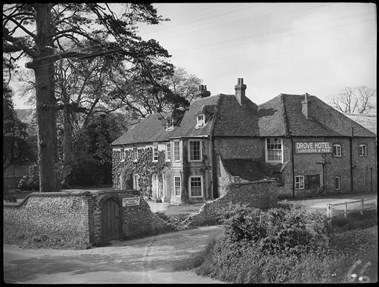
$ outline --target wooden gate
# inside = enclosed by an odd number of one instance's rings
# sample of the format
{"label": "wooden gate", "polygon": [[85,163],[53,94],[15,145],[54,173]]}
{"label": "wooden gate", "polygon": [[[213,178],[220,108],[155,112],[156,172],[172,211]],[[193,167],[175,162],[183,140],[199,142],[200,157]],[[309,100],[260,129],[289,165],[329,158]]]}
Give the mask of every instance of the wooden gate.
{"label": "wooden gate", "polygon": [[111,198],[104,201],[102,211],[102,230],[103,240],[106,241],[120,239],[121,233],[121,211],[120,204],[116,200]]}

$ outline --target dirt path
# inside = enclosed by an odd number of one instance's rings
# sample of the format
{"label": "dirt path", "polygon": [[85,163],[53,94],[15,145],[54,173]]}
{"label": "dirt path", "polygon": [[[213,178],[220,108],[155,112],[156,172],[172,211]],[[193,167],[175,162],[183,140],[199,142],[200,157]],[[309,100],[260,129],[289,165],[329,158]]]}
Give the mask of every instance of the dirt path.
{"label": "dirt path", "polygon": [[222,283],[219,281],[196,275],[193,270],[189,270],[196,255],[205,248],[210,239],[222,233],[222,227],[212,226],[165,234],[136,240],[112,242],[112,246],[102,247],[86,250],[22,249],[12,245],[4,245],[4,279],[6,283],[58,284],[87,283]]}

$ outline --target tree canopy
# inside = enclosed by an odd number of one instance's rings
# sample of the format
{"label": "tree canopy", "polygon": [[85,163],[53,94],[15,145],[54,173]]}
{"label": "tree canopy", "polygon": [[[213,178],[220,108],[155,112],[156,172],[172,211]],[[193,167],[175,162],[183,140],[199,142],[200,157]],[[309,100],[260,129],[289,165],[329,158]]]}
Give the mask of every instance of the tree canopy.
{"label": "tree canopy", "polygon": [[173,73],[173,65],[165,61],[171,55],[153,39],[144,41],[136,33],[138,23],[145,23],[154,25],[166,20],[162,18],[150,3],[118,3],[117,9],[122,9],[121,16],[117,16],[112,10],[110,4],[84,3],[17,3],[3,5],[3,66],[7,67],[11,74],[17,62],[24,57],[28,58],[27,68],[33,69],[35,78],[36,102],[38,133],[38,142],[40,185],[40,191],[58,191],[57,179],[55,168],[58,161],[57,146],[56,112],[60,107],[56,95],[56,79],[57,61],[64,59],[71,59],[88,63],[99,57],[129,64],[129,73],[135,72],[155,88],[159,90],[161,76]]}

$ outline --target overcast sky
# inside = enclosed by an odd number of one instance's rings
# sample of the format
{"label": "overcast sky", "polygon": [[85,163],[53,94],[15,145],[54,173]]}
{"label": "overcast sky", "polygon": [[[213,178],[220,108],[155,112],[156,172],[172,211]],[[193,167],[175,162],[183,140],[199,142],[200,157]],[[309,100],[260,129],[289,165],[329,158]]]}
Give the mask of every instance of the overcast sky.
{"label": "overcast sky", "polygon": [[[316,96],[329,104],[331,97],[345,87],[365,86],[376,89],[376,62],[377,24],[376,5],[371,3],[159,3],[153,4],[159,14],[171,21],[152,26],[139,26],[139,35],[146,40],[152,38],[157,40],[172,56],[170,62],[176,66],[184,68],[187,72],[201,78],[212,95],[221,93],[234,94],[234,87],[237,83],[237,78],[243,78],[247,87],[246,94],[253,102],[260,104],[273,98],[281,93],[300,94],[308,93]],[[15,100],[16,109],[22,107],[22,101]]]}
{"label": "overcast sky", "polygon": [[260,104],[282,93],[303,94],[307,92],[327,102],[344,87],[367,86],[376,90],[376,60],[377,26],[376,5],[371,3],[160,3],[154,5],[162,16],[172,20],[162,24],[140,28],[140,35],[146,38],[154,38],[172,54],[171,62],[176,66],[185,68],[188,73],[194,74],[203,80],[209,91],[213,94],[224,93],[232,95],[238,78],[243,78],[247,88],[247,96],[256,103]]}

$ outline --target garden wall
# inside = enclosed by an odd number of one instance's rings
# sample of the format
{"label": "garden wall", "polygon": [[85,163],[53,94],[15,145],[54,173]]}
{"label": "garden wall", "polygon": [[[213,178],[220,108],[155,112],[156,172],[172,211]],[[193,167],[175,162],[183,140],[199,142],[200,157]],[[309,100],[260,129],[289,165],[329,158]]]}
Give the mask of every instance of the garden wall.
{"label": "garden wall", "polygon": [[[103,230],[103,214],[104,204],[108,199],[115,200],[120,208],[120,235],[118,239],[128,239],[165,232],[173,230],[173,228],[158,216],[151,212],[149,205],[142,197],[138,191],[111,191],[69,191],[49,193],[31,193],[22,203],[4,203],[3,239],[4,243],[15,244],[29,240],[40,242],[46,246],[55,247],[86,248],[92,245],[98,245],[106,243]],[[133,206],[123,205],[123,199],[132,198],[140,197],[140,204]]]}
{"label": "garden wall", "polygon": [[190,226],[199,226],[217,223],[219,217],[218,212],[223,208],[228,207],[230,203],[235,204],[247,205],[251,207],[259,208],[265,210],[276,206],[278,199],[278,194],[282,187],[278,186],[275,181],[257,181],[253,182],[231,183],[227,186],[225,195],[215,200],[205,203],[198,212],[189,216],[185,222]]}

